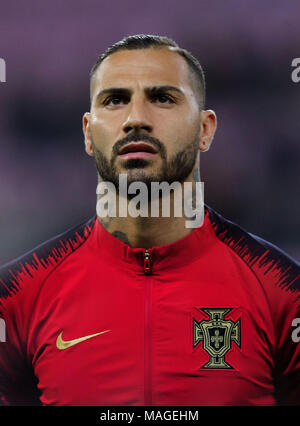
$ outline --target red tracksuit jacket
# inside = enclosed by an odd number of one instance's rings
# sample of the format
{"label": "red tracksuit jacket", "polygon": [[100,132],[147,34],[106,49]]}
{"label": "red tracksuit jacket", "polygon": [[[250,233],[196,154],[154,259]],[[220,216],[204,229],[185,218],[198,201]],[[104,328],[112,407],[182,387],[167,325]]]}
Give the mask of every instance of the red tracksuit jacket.
{"label": "red tracksuit jacket", "polygon": [[0,270],[0,317],[6,321],[6,342],[0,342],[0,397],[2,404],[87,405],[163,405],[170,406],[195,405],[246,405],[300,404],[300,344],[292,339],[292,320],[300,316],[299,301],[300,289],[298,264],[273,245],[245,231],[207,207],[204,223],[185,237],[171,244],[149,249],[131,248],[107,232],[96,218],[50,240]]}

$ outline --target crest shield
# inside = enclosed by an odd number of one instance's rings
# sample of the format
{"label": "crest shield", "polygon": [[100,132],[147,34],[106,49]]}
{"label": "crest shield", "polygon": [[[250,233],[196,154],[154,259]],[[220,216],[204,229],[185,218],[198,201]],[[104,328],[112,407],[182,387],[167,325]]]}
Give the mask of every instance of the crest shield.
{"label": "crest shield", "polygon": [[202,368],[223,368],[230,369],[233,367],[225,361],[225,356],[232,346],[232,342],[234,342],[240,347],[241,343],[240,332],[241,324],[239,319],[235,322],[230,319],[226,319],[225,316],[233,309],[225,308],[211,308],[202,309],[202,311],[209,315],[209,320],[203,320],[198,322],[193,318],[193,334],[194,338],[193,345],[194,349],[202,340],[203,344],[203,349],[209,354],[209,362],[202,366]]}

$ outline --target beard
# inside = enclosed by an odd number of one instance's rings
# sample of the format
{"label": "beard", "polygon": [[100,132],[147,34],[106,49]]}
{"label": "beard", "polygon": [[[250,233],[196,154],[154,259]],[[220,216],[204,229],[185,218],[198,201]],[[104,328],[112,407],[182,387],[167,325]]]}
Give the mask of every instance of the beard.
{"label": "beard", "polygon": [[127,181],[128,187],[131,183],[139,181],[146,184],[148,191],[151,191],[151,182],[166,182],[170,185],[174,182],[183,183],[191,173],[195,164],[197,158],[200,129],[200,125],[197,133],[192,141],[181,150],[176,153],[169,159],[167,159],[166,151],[162,142],[157,139],[152,137],[145,133],[140,132],[132,133],[116,143],[113,148],[112,155],[110,160],[99,150],[96,147],[92,138],[91,138],[93,146],[96,167],[100,176],[103,181],[113,183],[118,194],[119,190],[119,174],[115,165],[117,156],[123,146],[130,142],[141,141],[149,142],[157,149],[157,155],[160,155],[162,159],[162,165],[160,171],[153,173],[146,172],[144,169],[149,165],[149,161],[144,159],[130,159],[125,161],[123,166],[126,171],[121,173],[127,173]]}

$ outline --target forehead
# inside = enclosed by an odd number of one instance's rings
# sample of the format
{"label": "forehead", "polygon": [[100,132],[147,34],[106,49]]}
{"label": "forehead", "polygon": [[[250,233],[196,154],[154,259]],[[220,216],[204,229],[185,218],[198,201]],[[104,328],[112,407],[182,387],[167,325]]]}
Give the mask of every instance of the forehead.
{"label": "forehead", "polygon": [[176,86],[184,91],[191,90],[190,78],[188,65],[183,57],[167,48],[151,48],[139,50],[125,50],[114,53],[107,57],[99,66],[93,78],[91,89],[93,94],[108,87],[132,87],[139,84],[143,86],[150,86],[171,85]]}

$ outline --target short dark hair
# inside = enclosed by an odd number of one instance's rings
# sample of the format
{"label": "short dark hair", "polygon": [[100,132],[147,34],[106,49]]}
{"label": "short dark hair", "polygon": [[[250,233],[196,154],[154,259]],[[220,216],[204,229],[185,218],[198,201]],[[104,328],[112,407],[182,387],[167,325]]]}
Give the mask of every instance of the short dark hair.
{"label": "short dark hair", "polygon": [[206,91],[205,84],[205,77],[203,69],[198,60],[188,51],[179,47],[175,41],[167,37],[163,36],[139,34],[126,37],[106,49],[98,58],[91,70],[90,75],[91,81],[96,71],[105,58],[118,51],[123,50],[136,50],[152,48],[171,47],[173,51],[179,54],[184,58],[196,80],[199,102],[200,108],[203,109],[205,104]]}

